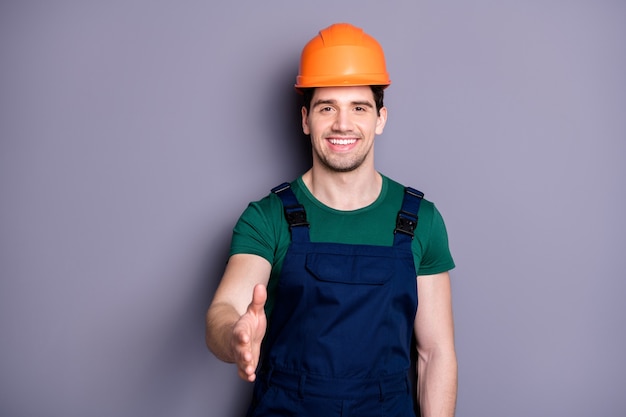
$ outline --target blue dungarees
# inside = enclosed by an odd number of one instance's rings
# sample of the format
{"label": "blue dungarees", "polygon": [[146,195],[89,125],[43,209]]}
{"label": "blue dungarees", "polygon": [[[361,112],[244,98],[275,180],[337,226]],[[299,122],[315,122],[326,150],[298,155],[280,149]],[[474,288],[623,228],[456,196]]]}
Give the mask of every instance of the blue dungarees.
{"label": "blue dungarees", "polygon": [[419,207],[423,194],[407,187],[397,221],[393,246],[360,245],[311,242],[304,209],[298,202],[289,185],[285,183],[272,190],[281,198],[291,233],[291,242],[286,255],[276,293],[276,302],[263,346],[261,363],[248,416],[321,416],[325,417],[414,416],[413,405],[414,392],[409,377],[412,335],[417,305],[416,273],[411,247]]}

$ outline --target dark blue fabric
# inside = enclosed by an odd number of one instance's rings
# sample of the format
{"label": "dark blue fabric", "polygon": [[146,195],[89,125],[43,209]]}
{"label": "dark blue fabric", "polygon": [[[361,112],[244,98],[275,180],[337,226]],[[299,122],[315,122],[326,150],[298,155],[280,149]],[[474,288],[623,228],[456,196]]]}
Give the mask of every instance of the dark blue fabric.
{"label": "dark blue fabric", "polygon": [[308,223],[304,223],[296,220],[299,213],[306,221],[306,214],[304,208],[298,201],[289,183],[284,183],[272,189],[272,192],[279,196],[283,205],[285,217],[290,227],[292,242],[305,242],[309,241],[309,232]]}
{"label": "dark blue fabric", "polygon": [[[276,302],[262,351],[262,359],[249,416],[295,415],[300,416],[413,416],[413,392],[407,379],[411,362],[411,345],[417,302],[416,272],[411,249],[411,235],[397,232],[393,246],[357,245],[309,242],[307,225],[291,227],[292,241],[284,261],[276,293]],[[400,211],[416,219],[422,194],[409,193],[408,188]],[[290,188],[282,186],[275,189],[285,208],[299,206]]]}

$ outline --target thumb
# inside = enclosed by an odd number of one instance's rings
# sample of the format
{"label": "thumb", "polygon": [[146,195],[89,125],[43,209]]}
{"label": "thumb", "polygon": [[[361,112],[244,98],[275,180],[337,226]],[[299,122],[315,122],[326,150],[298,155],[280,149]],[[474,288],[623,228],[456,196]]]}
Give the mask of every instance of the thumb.
{"label": "thumb", "polygon": [[256,314],[260,314],[264,313],[264,306],[266,302],[267,298],[267,291],[265,286],[261,284],[257,284],[253,290],[253,294],[252,301],[248,307],[248,311]]}

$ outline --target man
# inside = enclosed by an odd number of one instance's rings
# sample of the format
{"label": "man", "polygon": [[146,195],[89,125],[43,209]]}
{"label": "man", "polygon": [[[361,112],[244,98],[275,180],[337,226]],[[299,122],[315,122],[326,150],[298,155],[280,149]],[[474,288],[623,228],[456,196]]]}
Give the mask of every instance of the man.
{"label": "man", "polygon": [[[390,84],[382,49],[376,40],[350,24],[335,24],[323,30],[304,47],[295,89],[303,94],[302,128],[312,141],[312,168],[290,184],[278,186],[265,198],[249,205],[234,228],[230,260],[207,314],[207,346],[219,359],[236,364],[240,378],[255,382],[254,395],[248,416],[413,416],[415,398],[423,416],[453,416],[456,399],[457,369],[453,331],[449,270],[453,268],[444,223],[436,208],[419,191],[402,185],[380,174],[374,167],[374,139],[383,132],[388,113],[383,104],[383,90]],[[418,388],[414,391],[409,377],[413,334],[417,353]]]}

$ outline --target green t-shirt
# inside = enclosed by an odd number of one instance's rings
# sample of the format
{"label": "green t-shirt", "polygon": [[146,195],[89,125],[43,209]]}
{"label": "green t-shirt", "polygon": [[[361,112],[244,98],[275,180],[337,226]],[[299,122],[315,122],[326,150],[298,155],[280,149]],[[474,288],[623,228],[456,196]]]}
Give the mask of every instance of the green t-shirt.
{"label": "green t-shirt", "polygon": [[[324,205],[311,194],[300,177],[290,184],[299,202],[304,206],[310,227],[310,238],[312,242],[322,242],[392,246],[397,214],[400,209],[404,195],[404,186],[384,176],[380,196],[369,206],[354,211],[339,211]],[[272,193],[259,201],[250,203],[239,219],[233,232],[230,254],[255,254],[268,260],[272,266],[268,292],[270,306],[273,292],[282,268],[282,264],[291,240],[288,225],[284,217],[283,207],[279,197]],[[448,245],[448,239],[444,221],[432,202],[424,199],[421,203],[418,215],[418,223],[412,245],[415,267],[418,275],[431,275],[447,271],[455,267]]]}

